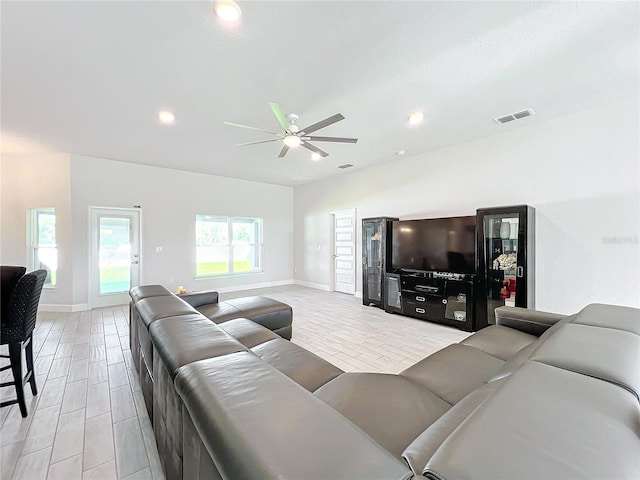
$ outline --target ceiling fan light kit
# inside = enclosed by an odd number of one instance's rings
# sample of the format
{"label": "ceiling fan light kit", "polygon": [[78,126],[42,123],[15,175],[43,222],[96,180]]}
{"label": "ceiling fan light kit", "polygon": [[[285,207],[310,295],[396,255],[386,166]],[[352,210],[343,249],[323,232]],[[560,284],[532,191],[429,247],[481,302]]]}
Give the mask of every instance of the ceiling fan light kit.
{"label": "ceiling fan light kit", "polygon": [[241,15],[241,10],[239,6],[235,1],[231,0],[219,0],[215,3],[214,10],[216,15],[223,23],[228,24],[233,24],[237,23],[240,19]]}
{"label": "ceiling fan light kit", "polygon": [[289,114],[285,116],[278,104],[274,103],[269,103],[272,111],[284,131],[280,133],[256,127],[249,126],[232,122],[222,122],[226,125],[259,131],[271,134],[277,137],[272,139],[237,144],[236,146],[242,146],[279,141],[283,141],[283,147],[278,156],[278,159],[284,157],[290,148],[294,148],[300,145],[309,150],[313,153],[312,160],[327,157],[329,154],[310,143],[310,141],[319,142],[357,143],[358,138],[333,137],[311,136],[309,134],[333,124],[346,118],[339,113],[320,121],[305,128],[300,129],[297,123],[299,119],[298,115],[294,114]]}
{"label": "ceiling fan light kit", "polygon": [[299,146],[302,142],[301,138],[295,135],[288,135],[284,137],[283,142],[285,145],[291,148]]}
{"label": "ceiling fan light kit", "polygon": [[158,113],[158,118],[161,123],[166,124],[173,124],[175,120],[175,116],[171,111],[165,110],[163,110]]}
{"label": "ceiling fan light kit", "polygon": [[408,117],[408,121],[410,125],[415,125],[419,124],[423,121],[424,117],[423,113],[418,111],[413,113]]}

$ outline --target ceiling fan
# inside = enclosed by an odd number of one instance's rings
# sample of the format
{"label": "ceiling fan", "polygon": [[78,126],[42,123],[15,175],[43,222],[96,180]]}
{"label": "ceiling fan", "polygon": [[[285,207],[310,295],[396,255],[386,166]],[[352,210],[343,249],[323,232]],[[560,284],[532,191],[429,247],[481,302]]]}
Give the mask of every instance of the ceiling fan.
{"label": "ceiling fan", "polygon": [[243,146],[278,141],[283,141],[283,147],[277,158],[283,158],[289,150],[300,145],[318,155],[326,158],[329,154],[309,143],[310,141],[319,142],[355,143],[359,140],[354,138],[311,136],[309,134],[316,131],[333,124],[346,118],[339,113],[320,121],[305,128],[300,129],[297,123],[299,117],[295,114],[284,115],[279,105],[275,103],[269,103],[273,112],[284,131],[280,133],[264,129],[231,122],[223,122],[224,124],[237,127],[261,131],[275,135],[277,138],[266,140],[237,144],[236,146]]}

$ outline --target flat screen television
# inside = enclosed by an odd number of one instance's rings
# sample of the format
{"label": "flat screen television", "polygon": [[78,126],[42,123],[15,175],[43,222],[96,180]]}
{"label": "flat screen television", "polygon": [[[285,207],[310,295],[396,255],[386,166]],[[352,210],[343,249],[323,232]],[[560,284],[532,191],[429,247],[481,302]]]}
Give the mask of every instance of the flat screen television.
{"label": "flat screen television", "polygon": [[393,221],[392,228],[392,270],[446,272],[468,274],[475,274],[476,216],[471,216],[430,219]]}

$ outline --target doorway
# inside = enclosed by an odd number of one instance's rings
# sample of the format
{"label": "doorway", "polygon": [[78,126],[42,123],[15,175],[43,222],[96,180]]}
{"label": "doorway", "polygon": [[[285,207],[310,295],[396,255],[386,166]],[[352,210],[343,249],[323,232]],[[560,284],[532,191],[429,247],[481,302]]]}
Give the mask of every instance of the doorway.
{"label": "doorway", "polygon": [[89,300],[91,308],[127,304],[129,300],[128,290],[140,284],[140,269],[141,265],[140,248],[140,210],[124,208],[105,208],[89,207],[90,227],[89,292]]}
{"label": "doorway", "polygon": [[355,278],[356,232],[355,227],[356,213],[355,209],[351,209],[332,213],[332,229],[333,233],[332,254],[332,267],[333,271],[332,280],[332,291],[350,294],[352,296],[355,292]]}

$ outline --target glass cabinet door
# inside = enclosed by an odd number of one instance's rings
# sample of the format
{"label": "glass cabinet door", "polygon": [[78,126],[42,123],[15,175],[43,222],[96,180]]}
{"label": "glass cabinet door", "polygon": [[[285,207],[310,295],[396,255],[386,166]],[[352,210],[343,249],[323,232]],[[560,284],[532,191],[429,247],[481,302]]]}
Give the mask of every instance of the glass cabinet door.
{"label": "glass cabinet door", "polygon": [[510,306],[526,308],[535,308],[535,209],[528,205],[508,206],[478,209],[476,215],[477,243],[477,275],[476,328],[480,329],[495,323],[495,309],[502,306]]}
{"label": "glass cabinet door", "polygon": [[390,225],[396,218],[388,217],[362,218],[362,296],[364,305],[373,305],[381,308],[385,308],[385,282],[384,277],[387,272],[387,265],[390,255],[389,251],[391,230]]}
{"label": "glass cabinet door", "polygon": [[366,287],[366,293],[369,300],[382,302],[382,265],[383,253],[382,249],[383,241],[383,222],[368,222],[363,225],[363,230],[365,253],[364,257],[365,263],[363,267],[365,271]]}
{"label": "glass cabinet door", "polygon": [[486,287],[488,322],[491,324],[495,323],[495,308],[505,305],[510,306],[516,306],[517,293],[520,286],[518,281],[523,275],[524,268],[522,255],[518,254],[523,246],[519,244],[519,233],[523,227],[520,215],[515,213],[497,214],[484,216],[483,225],[485,242],[484,255],[484,263],[486,267],[484,273],[484,280]]}

